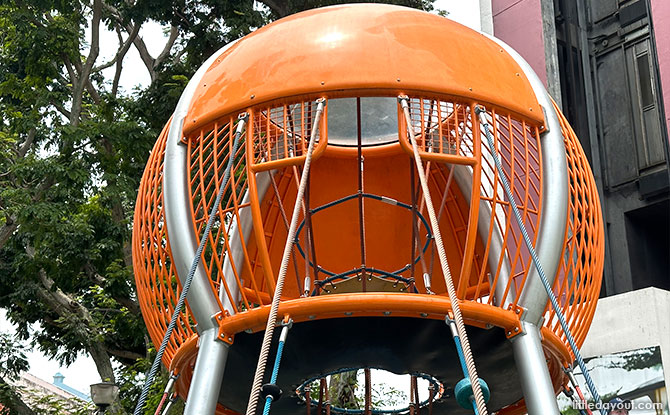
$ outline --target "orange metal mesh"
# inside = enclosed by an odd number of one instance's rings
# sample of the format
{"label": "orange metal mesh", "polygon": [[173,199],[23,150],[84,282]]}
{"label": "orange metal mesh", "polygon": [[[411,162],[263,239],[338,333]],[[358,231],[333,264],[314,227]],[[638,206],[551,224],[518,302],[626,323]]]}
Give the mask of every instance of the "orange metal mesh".
{"label": "orange metal mesh", "polygon": [[[604,235],[603,220],[600,202],[594,179],[586,157],[576,135],[559,109],[555,106],[558,114],[565,143],[569,180],[569,192],[568,219],[564,242],[564,254],[558,270],[554,286],[554,291],[563,310],[571,332],[578,346],[582,346],[593,317],[601,286],[604,257]],[[554,311],[548,305],[548,313],[545,324],[567,344],[566,340]]]}
{"label": "orange metal mesh", "polygon": [[[472,124],[471,109],[468,105],[432,99],[410,97],[409,105],[412,124],[422,156],[429,157],[433,154],[444,154],[456,156],[446,161],[461,164],[467,159],[477,160],[480,167],[475,168],[450,165],[451,169],[468,169],[474,189],[461,189],[462,193],[471,192],[470,212],[445,208],[450,228],[441,232],[455,232],[456,251],[461,252],[463,265],[457,288],[460,297],[488,304],[506,306],[501,300],[509,296],[508,301],[515,306],[523,287],[524,279],[532,265],[529,253],[523,242],[520,230],[514,219],[511,206],[506,199],[498,171],[494,163],[491,151],[482,132]],[[538,127],[492,109],[486,115],[504,171],[531,239],[535,240],[540,218],[541,182],[542,170]],[[433,168],[428,176],[436,183],[438,189],[444,189],[451,173],[445,169]],[[495,266],[490,269],[488,260],[495,237],[499,239],[505,248],[499,253]],[[477,232],[479,215],[490,216],[492,225]],[[509,267],[509,277],[500,291],[500,298],[493,295],[498,284],[503,284],[499,277]],[[476,176],[477,168],[481,174],[479,184]],[[450,203],[454,198],[446,197],[445,202]],[[468,232],[472,233],[469,238],[463,235]],[[475,240],[479,239],[479,248]],[[468,247],[468,239],[472,241]],[[482,232],[487,236],[482,238]]]}
{"label": "orange metal mesh", "polygon": [[[255,307],[260,303],[261,289],[253,278],[247,278],[249,288],[245,290],[244,275],[254,275],[254,267],[248,253],[247,243],[251,229],[249,215],[250,203],[248,193],[246,147],[242,141],[236,154],[232,155],[233,159],[232,173],[224,191],[223,202],[219,209],[201,259],[219,302],[227,304],[226,309],[232,314]],[[188,140],[188,175],[190,182],[191,212],[193,223],[198,239],[202,237],[212,206],[221,187],[225,169],[229,162],[233,148],[233,140],[237,121],[235,117],[229,116],[221,119],[211,126],[203,128],[190,136]],[[230,255],[232,244],[239,246],[239,255]]]}
{"label": "orange metal mesh", "polygon": [[469,121],[469,105],[433,99],[411,97],[408,102],[413,131],[421,153],[434,153],[472,157],[473,153],[472,146],[472,140],[465,136],[470,129],[468,127]]}
{"label": "orange metal mesh", "polygon": [[[163,130],[152,151],[141,182],[136,203],[133,230],[133,263],[139,302],[150,337],[155,345],[160,345],[172,315],[181,290],[172,262],[165,224],[163,206],[163,164],[165,147],[170,123],[168,123]],[[163,357],[163,363],[168,367],[178,348],[194,333],[193,327],[194,321],[186,309],[181,315]]]}
{"label": "orange metal mesh", "polygon": [[[456,271],[459,297],[492,310],[507,306],[500,301],[509,293],[508,302],[515,306],[523,289],[524,280],[532,264],[500,182],[500,178],[478,124],[472,122],[473,104],[455,103],[445,99],[410,97],[410,112],[414,131],[418,138],[435,203],[443,201],[440,225],[453,243],[450,249]],[[313,104],[301,102],[294,104],[269,105],[252,111],[247,138],[252,140],[235,154],[233,172],[202,258],[214,292],[232,313],[242,313],[268,303],[272,293],[263,268],[277,244],[281,245],[286,226],[280,206],[290,215],[299,178],[299,164],[303,155]],[[593,178],[575,135],[561,115],[568,165],[570,199],[568,224],[565,231],[564,255],[558,271],[554,289],[578,344],[583,342],[595,309],[603,263],[603,232],[600,206]],[[153,342],[160,343],[179,293],[179,286],[172,267],[162,211],[162,172],[167,126],[158,140],[145,171],[137,201],[133,239],[134,257],[139,299]],[[504,173],[509,182],[531,239],[536,242],[541,212],[542,170],[539,128],[502,111],[489,110],[487,115]],[[192,220],[199,239],[220,186],[225,167],[230,157],[236,117],[226,116],[186,137]],[[277,173],[255,173],[272,175],[273,180],[259,209],[260,223],[250,224],[251,201],[248,159],[258,166],[269,164]],[[193,335],[192,318],[185,312],[166,352],[164,363],[169,364],[177,348]],[[292,277],[304,274],[307,263],[295,255],[290,270],[284,299],[296,299],[302,292],[301,280]],[[455,169],[462,169],[471,176],[475,190],[458,187],[453,176]],[[545,326],[565,340],[553,312],[548,310]],[[487,260],[497,239],[505,248],[491,261]],[[425,215],[421,192],[417,189],[417,209]],[[509,267],[509,279],[503,287],[500,271]],[[262,225],[264,241],[256,240],[255,227]],[[481,215],[491,216],[490,227],[479,221]],[[236,244],[241,254],[231,255],[230,244]],[[300,236],[302,247],[308,246],[304,231]],[[400,116],[400,131],[406,131]],[[426,241],[422,233],[419,246]],[[437,162],[436,156],[447,158]],[[419,278],[416,286],[423,288]]]}
{"label": "orange metal mesh", "polygon": [[[489,251],[494,237],[499,237],[505,247],[497,259],[495,269],[482,266],[482,273],[479,277],[478,286],[488,280],[491,286],[491,293],[500,282],[500,274],[503,267],[508,268],[509,280],[500,295],[483,298],[487,303],[504,305],[502,299],[511,295],[510,302],[516,304],[522,291],[526,276],[532,265],[529,252],[523,241],[520,229],[514,217],[511,206],[504,193],[500,177],[491,152],[486,140],[482,140],[483,153],[481,159],[482,182],[481,187],[482,206],[490,212],[491,222],[485,244],[486,251],[482,259],[483,264],[489,256]],[[538,127],[529,125],[524,122],[493,110],[486,113],[486,115],[502,167],[530,238],[535,242],[540,219],[541,184],[542,170]],[[491,273],[488,277],[483,273]]]}
{"label": "orange metal mesh", "polygon": [[274,161],[293,159],[297,162],[301,162],[305,154],[313,127],[317,104],[313,101],[284,104],[279,106],[270,106],[259,108],[253,111],[253,141],[252,145],[253,151],[253,166],[266,164],[271,167]]}

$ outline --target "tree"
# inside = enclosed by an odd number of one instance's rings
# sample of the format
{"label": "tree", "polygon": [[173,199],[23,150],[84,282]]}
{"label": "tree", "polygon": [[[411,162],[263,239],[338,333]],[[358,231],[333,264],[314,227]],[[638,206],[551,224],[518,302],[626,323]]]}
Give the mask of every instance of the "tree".
{"label": "tree", "polygon": [[[17,342],[10,334],[0,332],[0,401],[8,410],[10,414],[25,415],[33,413],[22,399],[18,392],[11,387],[9,381],[16,380],[19,374],[27,369],[29,364],[26,358],[25,347],[21,342]],[[0,410],[0,413],[5,414],[5,410]]]}
{"label": "tree", "polygon": [[[273,1],[215,0],[166,2],[159,0],[63,0],[0,1],[0,307],[6,309],[21,338],[67,365],[82,351],[92,356],[102,380],[135,385],[153,350],[142,321],[135,294],[130,243],[132,214],[138,185],[147,157],[160,130],[171,114],[188,79],[207,57],[226,44],[277,18],[299,11],[342,1],[308,0]],[[152,83],[138,90],[125,91],[119,83],[124,69],[124,58],[132,47],[137,50]],[[141,34],[141,27],[152,20],[166,27],[166,40],[159,54],[153,57]],[[101,31],[115,32],[119,41],[111,59],[101,59]],[[136,387],[127,386],[116,411],[130,410]],[[431,10],[432,0],[398,0],[390,2]],[[38,322],[40,329],[32,334],[28,327]],[[121,363],[121,370],[114,370],[113,361]]]}

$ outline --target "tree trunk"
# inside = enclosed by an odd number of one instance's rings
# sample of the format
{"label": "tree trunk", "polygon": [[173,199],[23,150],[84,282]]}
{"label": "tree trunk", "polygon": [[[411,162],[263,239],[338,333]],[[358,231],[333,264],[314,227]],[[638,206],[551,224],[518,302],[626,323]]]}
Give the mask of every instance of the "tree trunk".
{"label": "tree trunk", "polygon": [[329,391],[333,406],[348,409],[360,409],[359,405],[356,399],[355,392],[357,385],[357,370],[352,370],[331,376]]}

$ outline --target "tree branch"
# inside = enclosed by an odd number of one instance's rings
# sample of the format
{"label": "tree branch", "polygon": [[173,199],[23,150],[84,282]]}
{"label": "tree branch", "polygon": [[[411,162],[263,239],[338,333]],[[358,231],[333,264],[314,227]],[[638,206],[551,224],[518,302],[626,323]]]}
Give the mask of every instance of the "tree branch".
{"label": "tree branch", "polygon": [[[96,73],[110,67],[116,63],[118,67],[118,62],[122,62],[131,45],[132,45],[135,38],[139,32],[140,26],[138,23],[129,34],[128,38],[122,42],[120,40],[120,46],[116,54],[110,61],[103,64],[92,69],[92,73]],[[115,28],[120,36],[119,25],[116,23]]]}
{"label": "tree branch", "polygon": [[[157,78],[157,74],[154,67],[155,60],[150,54],[142,37],[138,35],[135,38],[133,42],[139,54],[149,73],[152,83]],[[129,32],[134,29],[130,24],[126,28]]]}
{"label": "tree branch", "polygon": [[[43,268],[40,268],[38,272],[41,287],[38,287],[38,295],[48,307],[62,317],[71,317],[73,314],[81,323],[84,329],[88,332],[96,325],[88,310],[74,299],[55,286],[55,282],[48,276]],[[103,381],[109,381],[114,382],[115,379],[110,357],[102,340],[98,340],[98,336],[90,335],[86,348],[93,360]],[[29,257],[35,259],[35,249],[30,245],[26,245],[25,250]]]}
{"label": "tree branch", "polygon": [[173,46],[179,35],[179,31],[176,26],[172,25],[170,28],[170,34],[168,40],[165,45],[162,51],[159,55],[154,62],[154,68],[160,65],[169,55]]}
{"label": "tree branch", "polygon": [[34,139],[36,135],[36,128],[34,127],[29,130],[29,131],[26,139],[22,145],[20,147],[17,152],[18,159],[19,158],[24,158],[25,156],[32,146]]}
{"label": "tree branch", "polygon": [[51,100],[51,103],[54,107],[59,112],[68,119],[70,119],[71,115],[71,112],[64,108],[61,103]]}
{"label": "tree branch", "polygon": [[5,224],[0,228],[0,249],[2,249],[7,242],[14,233],[18,227],[18,225],[15,221],[15,218],[11,216],[7,216]]}
{"label": "tree branch", "polygon": [[138,353],[126,350],[121,350],[109,348],[107,348],[107,352],[113,356],[122,359],[126,359],[134,361],[145,357],[143,354]]}
{"label": "tree branch", "polygon": [[2,397],[8,400],[3,402],[8,408],[11,411],[8,413],[19,415],[35,415],[35,413],[22,399],[20,395],[13,386],[8,383],[1,375],[0,377],[0,385],[6,385],[8,388],[8,396],[4,396]]}
{"label": "tree branch", "polygon": [[269,7],[271,11],[275,12],[278,16],[280,18],[285,17],[288,13],[286,2],[282,2],[283,4],[281,5],[277,2],[273,0],[261,0],[259,1]]}
{"label": "tree branch", "polygon": [[93,0],[93,15],[91,23],[91,41],[89,54],[83,66],[79,65],[75,60],[74,65],[79,72],[77,77],[73,82],[73,90],[72,105],[70,115],[70,122],[73,127],[78,126],[82,107],[83,95],[84,88],[87,88],[95,100],[98,92],[91,93],[92,87],[90,80],[90,76],[93,65],[99,54],[99,33],[102,10],[102,0]]}

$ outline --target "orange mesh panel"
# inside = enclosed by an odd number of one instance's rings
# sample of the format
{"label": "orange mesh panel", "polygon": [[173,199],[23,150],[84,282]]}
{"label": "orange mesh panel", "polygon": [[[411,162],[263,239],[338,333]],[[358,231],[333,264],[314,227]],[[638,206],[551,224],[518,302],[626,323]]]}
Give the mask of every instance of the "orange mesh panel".
{"label": "orange mesh panel", "polygon": [[[448,250],[458,252],[462,257],[461,275],[457,283],[458,297],[496,305],[501,301],[493,295],[504,265],[509,267],[510,278],[503,289],[501,297],[507,297],[509,292],[515,293],[508,299],[515,305],[523,287],[524,279],[532,264],[510,205],[505,196],[500,177],[483,132],[479,132],[478,126],[472,124],[471,108],[467,105],[433,99],[410,97],[409,106],[412,126],[422,158],[447,162],[448,168],[430,168],[429,179],[437,185],[438,191],[434,198],[442,197],[452,168],[467,169],[472,176],[473,186],[477,186],[476,175],[478,168],[481,173],[481,182],[476,190],[460,189],[451,182],[450,189],[458,193],[472,192],[469,209],[475,209],[468,219],[467,210],[458,213],[447,204],[454,199],[448,197],[444,198],[445,206],[436,206],[436,211],[443,210],[447,215],[447,225],[455,236],[455,245]],[[540,151],[539,126],[529,124],[508,114],[490,110],[486,115],[501,164],[530,237],[535,242],[540,219],[541,181],[542,169]],[[497,266],[490,269],[488,262],[494,237],[500,239],[504,247],[497,259]],[[491,212],[491,226],[474,233],[478,226],[478,216],[486,213]],[[466,166],[457,167],[453,164],[470,164],[470,160],[480,164],[473,168]],[[476,240],[471,242],[468,248],[468,239],[462,235],[469,231]],[[461,263],[450,259],[450,265]],[[438,158],[434,155],[444,155],[448,157]],[[401,121],[401,133],[405,127]],[[481,232],[488,236],[482,238]],[[478,132],[482,137],[475,137]]]}
{"label": "orange mesh panel", "polygon": [[[497,259],[495,270],[484,265],[477,284],[481,285],[485,280],[490,282],[492,293],[497,285],[502,283],[499,278],[505,263],[509,268],[509,280],[498,299],[492,295],[484,300],[490,304],[497,304],[511,292],[515,293],[508,300],[516,305],[532,262],[510,204],[505,195],[500,176],[487,141],[483,139],[481,163],[482,178],[481,191],[482,207],[491,212],[491,223],[485,243],[486,252],[482,259],[483,265],[489,256],[493,238],[501,238],[504,248]],[[508,181],[524,224],[531,240],[535,243],[540,219],[541,184],[542,169],[538,128],[510,116],[489,110],[486,115],[505,177]],[[488,277],[483,273],[491,273]]]}
{"label": "orange mesh panel", "polygon": [[[254,110],[253,115],[253,166],[263,165],[272,166],[272,162],[283,160],[293,160],[295,164],[301,163],[304,157],[314,125],[313,124],[316,113],[317,105],[314,101],[309,101],[273,106],[261,107]],[[322,140],[322,147],[325,145],[325,140]],[[326,118],[325,113],[322,119]]]}
{"label": "orange mesh panel", "polygon": [[[564,242],[564,254],[557,273],[554,285],[554,291],[564,313],[571,332],[578,346],[582,345],[592,321],[601,286],[604,257],[604,233],[602,213],[596,185],[586,157],[576,135],[559,109],[555,107],[558,114],[565,142],[568,171],[569,196],[568,217]],[[545,324],[567,344],[565,337],[554,311],[548,305],[548,313]]]}
{"label": "orange mesh panel", "polygon": [[[228,302],[231,308],[229,312],[239,312],[257,305],[260,295],[254,280],[247,277],[247,281],[252,280],[251,291],[240,290],[247,275],[253,270],[247,251],[247,243],[249,232],[245,236],[243,221],[249,231],[250,225],[246,157],[246,147],[244,140],[247,135],[243,133],[237,153],[233,155],[233,164],[230,178],[225,187],[223,201],[217,212],[217,216],[202,254],[202,263],[220,302]],[[188,140],[188,173],[190,188],[191,210],[193,224],[198,240],[201,238],[217,195],[221,187],[223,178],[233,150],[234,136],[237,120],[235,116],[224,117],[213,124],[193,133]],[[238,246],[241,254],[230,255],[231,245]]]}
{"label": "orange mesh panel", "polygon": [[[423,158],[461,164],[472,164],[475,156],[473,145],[470,111],[470,104],[447,101],[433,98],[419,97],[409,97],[408,103],[411,122],[411,129],[417,142],[420,154]],[[412,150],[411,144],[406,137],[406,121],[402,112],[399,117],[400,123],[400,142],[410,154]]]}
{"label": "orange mesh panel", "polygon": [[[164,153],[170,122],[164,128],[152,151],[141,181],[136,204],[133,229],[133,263],[139,302],[147,328],[153,343],[158,347],[161,343],[179,297],[181,290],[171,259],[163,212],[163,200],[162,187]],[[187,310],[181,314],[163,357],[163,363],[168,366],[176,351],[194,332],[192,326],[194,322]]]}

